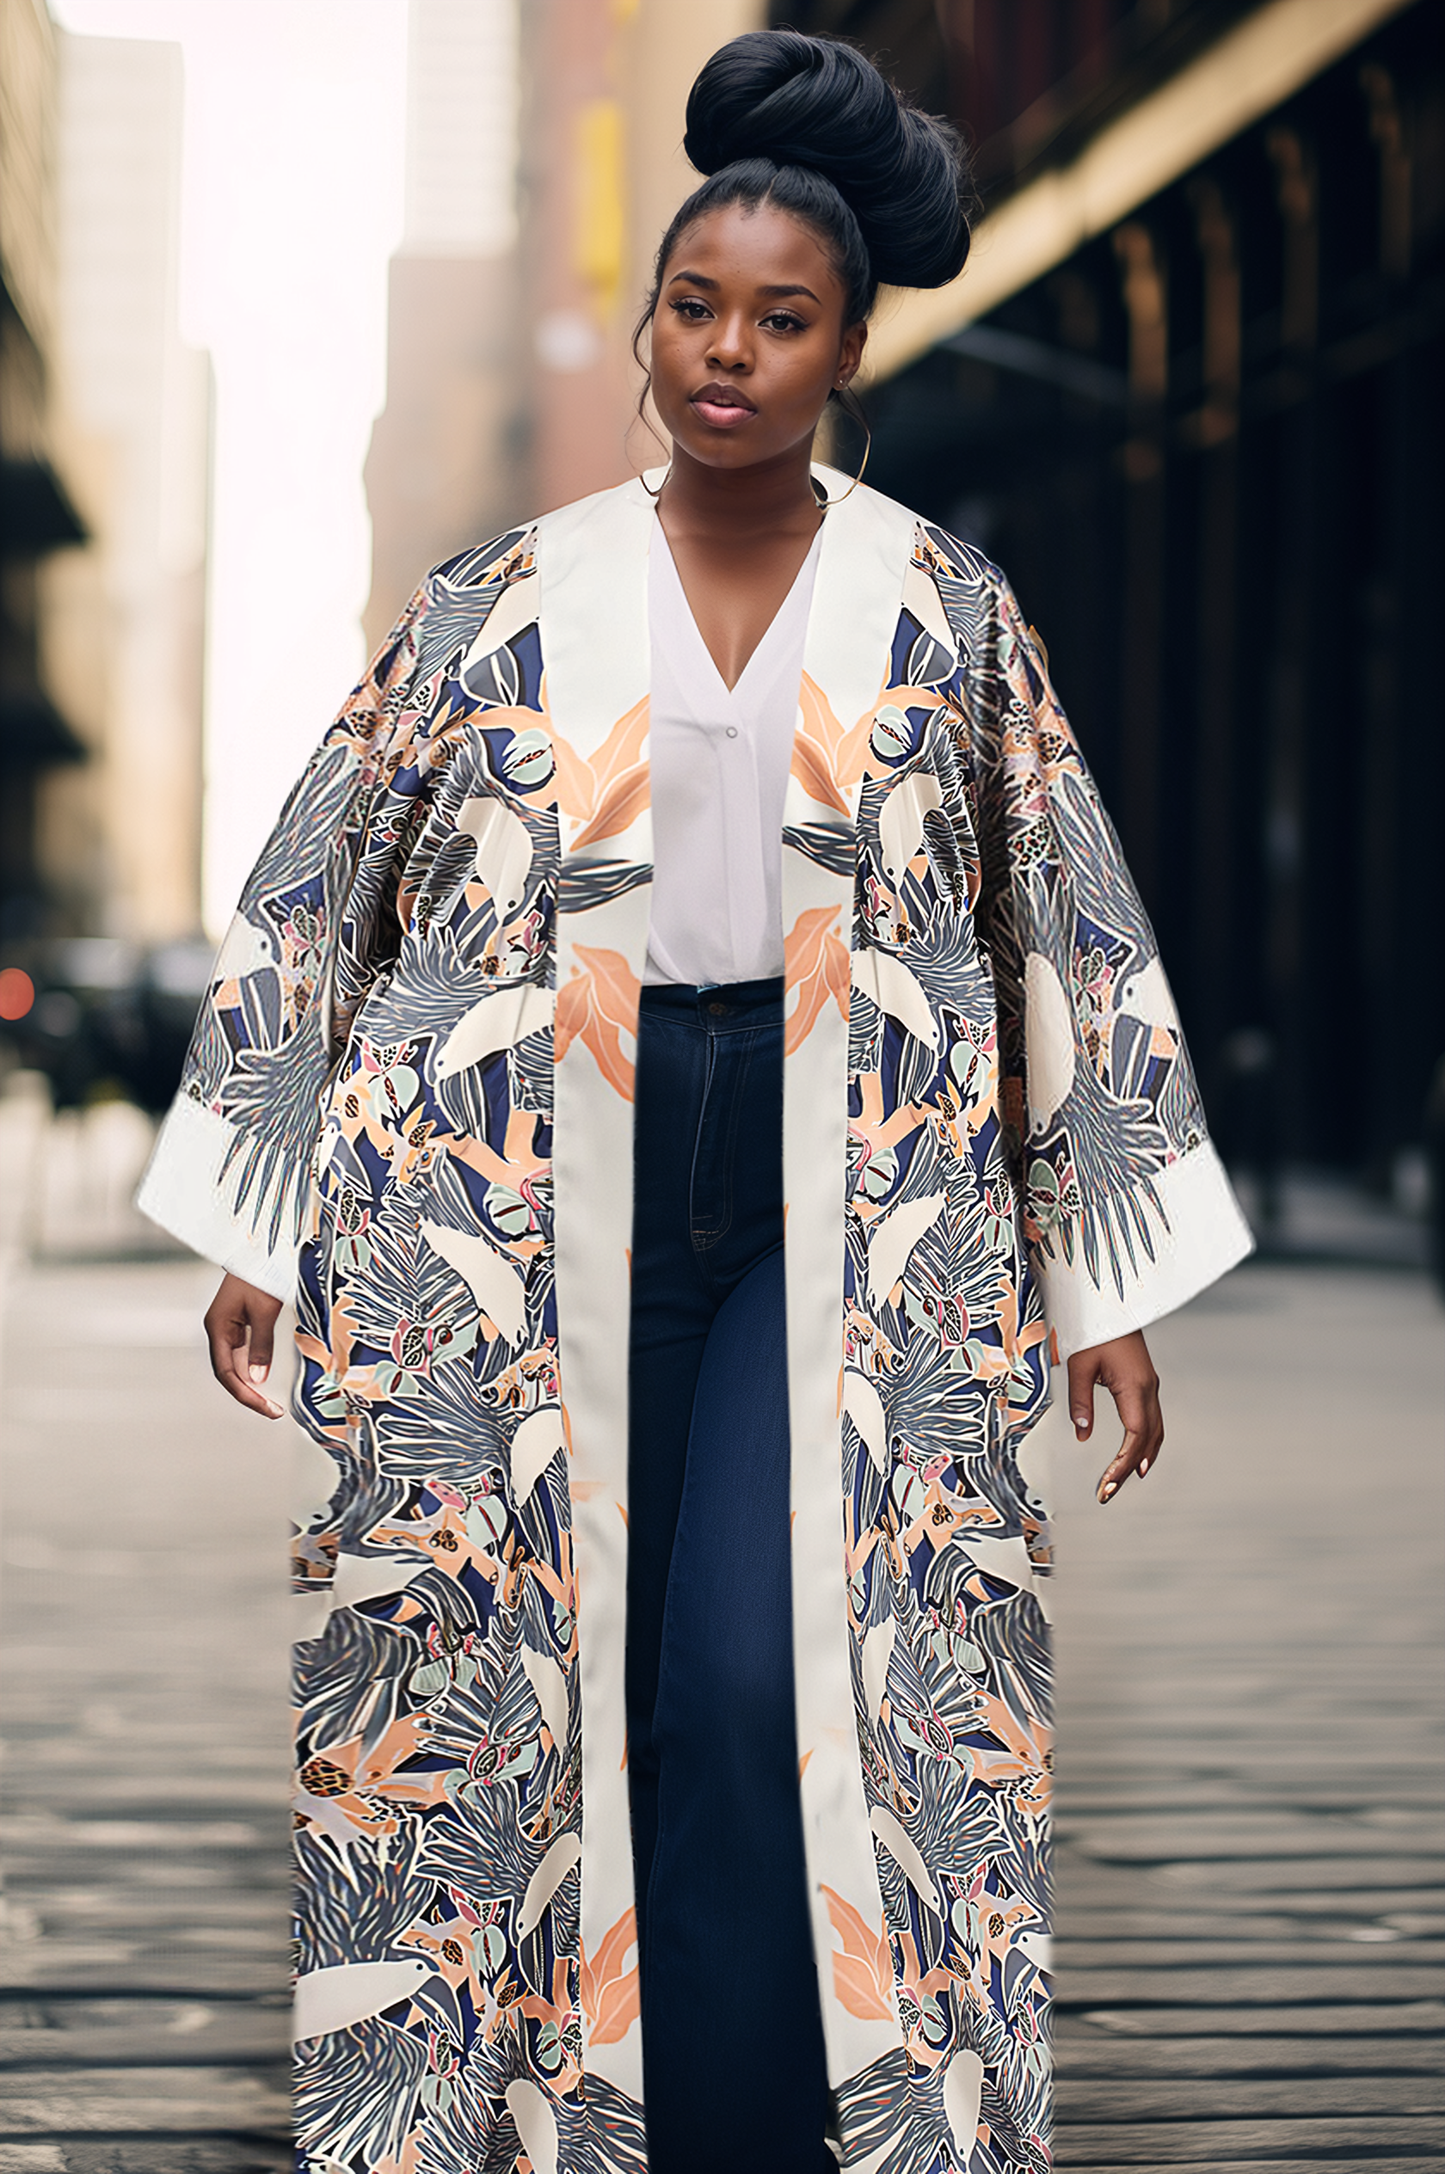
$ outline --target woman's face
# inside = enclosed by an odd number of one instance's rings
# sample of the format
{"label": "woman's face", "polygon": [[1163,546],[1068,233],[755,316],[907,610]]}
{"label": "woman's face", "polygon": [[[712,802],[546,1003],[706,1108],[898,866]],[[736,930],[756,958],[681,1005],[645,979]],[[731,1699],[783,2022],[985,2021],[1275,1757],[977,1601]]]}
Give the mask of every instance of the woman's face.
{"label": "woman's face", "polygon": [[711,468],[742,469],[780,456],[809,440],[832,388],[851,381],[861,358],[867,328],[843,325],[846,292],[817,236],[796,218],[766,202],[755,206],[729,205],[705,215],[681,237],[664,269],[652,323],[652,393],[659,413],[677,448]]}

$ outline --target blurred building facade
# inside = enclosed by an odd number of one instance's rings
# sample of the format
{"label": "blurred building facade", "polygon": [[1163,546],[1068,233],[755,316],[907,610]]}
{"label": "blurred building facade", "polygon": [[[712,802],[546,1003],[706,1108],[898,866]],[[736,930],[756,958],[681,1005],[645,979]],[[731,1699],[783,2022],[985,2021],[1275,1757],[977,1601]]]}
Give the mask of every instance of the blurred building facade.
{"label": "blurred building facade", "polygon": [[0,937],[11,945],[98,936],[142,946],[190,936],[198,926],[202,666],[210,384],[205,358],[181,343],[177,322],[182,86],[179,48],[147,41],[74,37],[55,31],[41,0],[0,0],[0,311],[0,430],[4,459],[3,659],[0,663],[0,793]]}
{"label": "blurred building facade", "polygon": [[425,569],[449,552],[666,458],[666,448],[636,417],[638,377],[629,346],[663,227],[696,179],[681,152],[685,95],[702,62],[723,42],[766,17],[759,0],[411,0],[406,239],[392,266],[387,406],[376,427],[366,475],[374,538],[368,637],[378,642]]}
{"label": "blurred building facade", "polygon": [[526,8],[523,51],[522,230],[528,357],[524,434],[529,445],[533,511],[548,509],[667,460],[667,444],[638,415],[639,374],[630,349],[634,327],[650,286],[657,246],[672,213],[699,180],[681,150],[687,92],[702,65],[718,47],[766,18],[755,0],[596,0],[537,0]]}
{"label": "blurred building facade", "polygon": [[518,29],[516,0],[412,0],[409,8],[404,237],[389,273],[387,404],[374,429],[365,475],[373,532],[373,576],[365,623],[369,646],[374,649],[428,566],[509,523],[520,500],[516,378],[521,342],[517,237]]}
{"label": "blurred building facade", "polygon": [[45,607],[41,569],[50,553],[81,541],[84,530],[54,465],[54,390],[57,301],[54,175],[56,84],[56,38],[41,0],[0,0],[0,943],[31,935],[44,923],[44,875],[39,834],[45,786],[57,769],[81,760],[85,747],[52,698],[45,671]]}
{"label": "blurred building facade", "polygon": [[208,513],[210,383],[207,359],[181,342],[177,313],[182,97],[180,48],[143,40],[110,40],[57,33],[41,0],[0,0],[0,524],[0,965],[7,995],[0,1016],[0,1070],[44,1071],[59,1105],[124,1095],[153,1108],[169,1099],[210,955],[199,933],[203,656]]}
{"label": "blurred building facade", "polygon": [[58,272],[55,353],[57,454],[92,544],[55,559],[47,570],[46,662],[49,681],[90,751],[86,765],[55,781],[44,817],[42,844],[50,886],[68,924],[145,946],[189,937],[199,929],[202,712],[211,389],[208,359],[181,339],[178,307],[183,81],[180,47],[146,39],[61,35],[58,39],[56,218]]}
{"label": "blurred building facade", "polygon": [[873,336],[871,481],[977,542],[1005,566],[1048,646],[1058,687],[1100,778],[1161,935],[1212,1116],[1234,1162],[1270,1173],[1282,1158],[1364,1172],[1381,1184],[1410,1171],[1445,1033],[1445,868],[1437,831],[1445,772],[1434,657],[1442,596],[1442,244],[1445,240],[1445,89],[1441,10],[1428,0],[851,0],[787,0],[774,19],[857,39],[922,100],[955,114],[975,141],[985,212],[970,266],[954,288],[885,305]]}

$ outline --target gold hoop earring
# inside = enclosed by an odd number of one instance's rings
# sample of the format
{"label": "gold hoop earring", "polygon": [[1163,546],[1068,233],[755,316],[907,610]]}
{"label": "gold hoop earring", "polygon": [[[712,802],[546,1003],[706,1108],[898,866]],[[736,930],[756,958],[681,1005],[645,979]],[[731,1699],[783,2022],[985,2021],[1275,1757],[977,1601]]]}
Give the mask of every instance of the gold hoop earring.
{"label": "gold hoop earring", "polygon": [[865,418],[863,422],[865,433],[865,448],[863,458],[858,471],[850,483],[847,490],[835,499],[824,496],[822,503],[825,511],[846,501],[862,480],[871,451],[871,429]]}

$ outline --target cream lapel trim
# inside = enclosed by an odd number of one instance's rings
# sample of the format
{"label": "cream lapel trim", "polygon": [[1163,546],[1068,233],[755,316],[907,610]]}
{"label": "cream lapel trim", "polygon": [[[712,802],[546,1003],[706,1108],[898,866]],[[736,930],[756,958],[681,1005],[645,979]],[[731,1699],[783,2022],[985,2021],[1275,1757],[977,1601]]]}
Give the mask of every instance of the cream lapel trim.
{"label": "cream lapel trim", "polygon": [[544,698],[551,728],[583,762],[597,757],[617,723],[647,698],[651,674],[647,602],[647,563],[655,515],[652,501],[639,478],[556,511],[539,522],[537,558],[541,587],[541,635],[544,663]]}
{"label": "cream lapel trim", "polygon": [[[825,701],[840,735],[846,735],[874,708],[885,685],[893,635],[913,549],[917,518],[911,511],[863,485],[841,499],[851,479],[836,470],[817,465],[812,472],[834,500],[823,524],[821,553],[805,649],[804,672]],[[836,779],[850,810],[856,809],[859,776],[843,776]]]}

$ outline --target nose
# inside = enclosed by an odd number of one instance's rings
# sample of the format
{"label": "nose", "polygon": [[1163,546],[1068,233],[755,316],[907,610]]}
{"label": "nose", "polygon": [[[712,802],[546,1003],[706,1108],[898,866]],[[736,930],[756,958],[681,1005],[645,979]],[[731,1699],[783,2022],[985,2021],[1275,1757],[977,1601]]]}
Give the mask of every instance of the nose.
{"label": "nose", "polygon": [[722,370],[736,372],[750,367],[752,359],[751,327],[743,313],[737,312],[714,320],[714,336],[709,348],[708,365]]}

